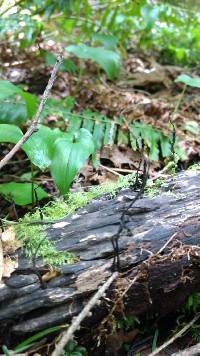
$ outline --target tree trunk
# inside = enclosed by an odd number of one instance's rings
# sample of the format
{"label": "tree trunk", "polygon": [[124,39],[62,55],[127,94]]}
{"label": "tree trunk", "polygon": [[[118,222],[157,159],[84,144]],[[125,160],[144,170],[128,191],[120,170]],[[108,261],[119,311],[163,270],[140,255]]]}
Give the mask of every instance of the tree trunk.
{"label": "tree trunk", "polygon": [[[3,331],[3,326],[9,327],[12,334],[21,334],[33,332],[52,326],[68,322],[82,310],[84,304],[105,280],[112,274],[113,262],[113,247],[110,239],[117,233],[122,214],[126,209],[124,228],[119,237],[120,267],[119,276],[107,292],[110,302],[103,302],[95,307],[92,315],[87,321],[88,325],[92,327],[102,320],[125,289],[129,287],[122,300],[124,310],[129,314],[139,315],[149,312],[164,315],[175,310],[184,302],[191,293],[200,291],[200,202],[200,174],[188,172],[179,174],[175,179],[169,179],[162,187],[158,197],[145,197],[137,200],[131,208],[126,210],[131,201],[136,193],[128,189],[120,191],[115,198],[109,199],[105,196],[98,200],[93,201],[84,208],[78,210],[75,214],[48,226],[46,230],[49,239],[55,242],[58,250],[74,252],[81,260],[73,265],[64,265],[58,268],[56,275],[46,283],[46,289],[42,285],[23,254],[19,251],[19,274],[14,274],[9,278],[5,280],[0,289],[0,321]],[[47,267],[38,262],[40,272],[42,275]],[[137,276],[135,283],[130,282]]]}

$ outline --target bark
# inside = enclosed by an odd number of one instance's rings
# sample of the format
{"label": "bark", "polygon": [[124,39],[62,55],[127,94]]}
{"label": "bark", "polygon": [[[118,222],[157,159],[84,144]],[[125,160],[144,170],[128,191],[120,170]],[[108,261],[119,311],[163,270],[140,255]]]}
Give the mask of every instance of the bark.
{"label": "bark", "polygon": [[[118,278],[107,291],[107,296],[113,301],[109,303],[103,301],[100,305],[95,307],[92,315],[87,321],[87,326],[94,327],[106,315],[125,288],[130,287],[122,299],[123,308],[128,313],[139,315],[149,312],[164,315],[177,309],[187,298],[191,293],[200,291],[200,281],[199,277],[200,267],[200,174],[188,172],[179,174],[175,179],[169,179],[162,187],[158,196],[152,198],[146,197],[139,199],[127,213],[125,217],[126,224],[119,238],[120,262],[121,271]],[[93,201],[84,208],[78,210],[75,214],[48,226],[46,230],[49,239],[55,242],[57,249],[61,251],[68,250],[79,256],[80,261],[71,265],[64,265],[58,268],[56,276],[46,283],[46,289],[41,285],[37,275],[32,271],[29,263],[20,250],[18,254],[19,262],[19,269],[27,269],[22,273],[14,274],[1,285],[0,294],[0,324],[9,328],[11,334],[21,334],[33,332],[52,326],[68,322],[81,311],[87,301],[112,273],[113,261],[113,247],[110,239],[117,233],[122,213],[130,203],[136,193],[127,189],[120,191],[116,197],[111,199],[105,196],[98,200]],[[41,275],[47,270],[47,266],[43,266],[41,261],[37,261]],[[170,242],[160,254],[156,254],[167,242],[173,236]],[[131,285],[131,280],[138,275],[137,281]]]}
{"label": "bark", "polygon": [[195,345],[179,352],[172,354],[172,356],[199,356],[200,354],[200,343],[199,343]]}

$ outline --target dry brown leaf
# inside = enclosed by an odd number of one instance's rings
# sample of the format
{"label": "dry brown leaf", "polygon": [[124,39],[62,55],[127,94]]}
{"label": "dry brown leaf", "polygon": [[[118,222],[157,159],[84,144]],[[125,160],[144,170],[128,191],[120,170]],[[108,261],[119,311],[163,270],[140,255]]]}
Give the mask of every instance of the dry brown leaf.
{"label": "dry brown leaf", "polygon": [[120,150],[118,146],[114,145],[115,146],[104,146],[101,152],[101,159],[105,159],[111,162],[112,166],[119,168],[126,167],[126,166],[131,169],[133,168],[137,169],[137,165],[140,159],[140,156],[138,152],[133,151],[130,147],[124,148]]}
{"label": "dry brown leaf", "polygon": [[14,260],[9,257],[4,257],[4,266],[3,277],[8,278],[11,276],[12,272],[16,270],[18,266],[18,261],[16,259]]}
{"label": "dry brown leaf", "polygon": [[7,254],[7,255],[12,253],[14,252],[21,247],[22,247],[22,242],[18,240],[16,240],[15,232],[13,227],[10,227],[2,233],[2,243],[3,247],[4,255]]}

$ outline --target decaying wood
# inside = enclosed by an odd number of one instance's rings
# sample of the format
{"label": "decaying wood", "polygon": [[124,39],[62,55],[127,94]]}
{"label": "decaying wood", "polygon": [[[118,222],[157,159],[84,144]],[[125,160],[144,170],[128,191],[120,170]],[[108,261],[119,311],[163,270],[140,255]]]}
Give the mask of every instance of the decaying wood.
{"label": "decaying wood", "polygon": [[200,354],[200,343],[197,344],[184,350],[177,353],[172,354],[172,356],[199,356]]}
{"label": "decaying wood", "polygon": [[[106,293],[111,302],[103,302],[95,308],[93,314],[87,321],[91,326],[101,321],[127,288],[127,292],[123,297],[122,303],[126,312],[137,315],[149,312],[165,315],[180,306],[190,294],[200,290],[200,282],[199,278],[200,266],[200,174],[188,172],[179,174],[175,179],[169,179],[162,187],[159,195],[152,198],[146,197],[138,200],[126,214],[126,228],[122,231],[119,241],[121,268],[119,276]],[[85,304],[97,290],[112,274],[113,256],[113,248],[110,240],[117,232],[121,215],[135,195],[130,189],[120,191],[115,198],[110,199],[106,196],[92,202],[69,217],[48,226],[46,230],[49,239],[54,242],[58,250],[63,251],[67,250],[74,253],[80,257],[80,261],[72,265],[64,265],[59,268],[56,277],[46,282],[45,290],[39,282],[38,277],[34,273],[13,275],[2,283],[0,291],[0,323],[9,327],[10,332],[17,334],[33,332],[55,325],[68,322],[75,316],[79,314]],[[31,268],[21,250],[18,255],[20,269]],[[36,261],[42,274],[47,267],[40,261]],[[137,276],[137,280],[130,286],[131,281]],[[157,254],[160,249],[161,253]]]}

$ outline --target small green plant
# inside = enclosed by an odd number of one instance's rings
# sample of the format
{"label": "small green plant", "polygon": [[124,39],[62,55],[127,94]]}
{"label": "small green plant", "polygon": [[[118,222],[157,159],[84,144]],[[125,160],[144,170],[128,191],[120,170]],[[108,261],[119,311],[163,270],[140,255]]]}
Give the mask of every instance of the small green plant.
{"label": "small green plant", "polygon": [[69,341],[69,342],[65,347],[65,351],[64,356],[82,356],[86,355],[87,351],[84,347],[78,345],[77,342],[73,341]]}
{"label": "small green plant", "polygon": [[194,325],[191,327],[191,331],[192,337],[195,341],[196,342],[200,342],[200,325],[196,324],[198,325]]}
{"label": "small green plant", "polygon": [[[43,125],[39,125],[38,131],[32,135],[22,147],[22,148],[26,153],[32,164],[39,168],[43,171],[49,168],[52,176],[59,190],[63,195],[67,193],[74,178],[89,156],[94,153],[94,145],[92,135],[86,129],[82,128],[78,131],[74,133],[66,133],[57,128],[53,130]],[[0,142],[17,143],[23,135],[22,131],[17,126],[6,124],[0,124]]]}
{"label": "small green plant", "polygon": [[28,350],[29,349],[37,342],[47,336],[60,331],[66,329],[66,326],[60,325],[62,326],[57,326],[46,329],[39,332],[21,342],[14,348],[14,352],[17,353],[21,353]]}
{"label": "small green plant", "polygon": [[185,310],[189,312],[197,312],[200,308],[200,293],[195,293],[191,295],[190,295],[184,307],[184,311]]}
{"label": "small green plant", "polygon": [[131,316],[127,316],[121,319],[118,319],[117,322],[118,328],[127,331],[134,328],[136,325],[140,324],[140,322],[138,318],[136,316],[130,315]]}
{"label": "small green plant", "polygon": [[[47,337],[47,336],[65,329],[67,327],[62,325],[61,326],[57,326],[46,329],[39,332],[21,342],[16,346],[15,346],[14,350],[13,350],[15,354],[20,354],[23,352],[28,350],[32,347],[39,341],[45,337]],[[3,348],[3,351],[6,356],[10,356],[11,354],[8,349],[6,345],[3,345],[2,350]]]}
{"label": "small green plant", "polygon": [[191,77],[185,74],[181,74],[183,75],[178,76],[175,81],[176,82],[180,82],[188,86],[194,87],[196,88],[200,88],[200,78],[198,77]]}
{"label": "small green plant", "polygon": [[103,47],[91,47],[84,44],[79,44],[77,45],[72,45],[65,48],[67,52],[73,53],[75,55],[79,58],[82,59],[89,59],[93,61],[99,65],[106,73],[108,79],[112,80],[118,76],[121,66],[121,61],[120,56],[116,52],[106,49]]}
{"label": "small green plant", "polygon": [[[37,132],[33,133],[29,139],[23,144],[22,148],[25,152],[30,160],[31,163],[43,171],[49,169],[54,180],[61,194],[66,194],[75,176],[83,165],[87,158],[92,154],[94,154],[94,145],[92,136],[89,131],[84,128],[78,129],[73,132],[62,132],[59,128],[52,130],[45,126],[40,124]],[[27,113],[27,117],[33,117],[36,110],[36,101],[35,97],[7,81],[0,81],[0,100],[5,100],[11,97],[20,96],[25,102]],[[16,204],[23,205],[28,204],[32,202],[31,183],[6,183],[0,185],[0,192],[7,197],[11,195]],[[23,133],[18,126],[1,122],[0,127],[0,143],[12,143],[16,144],[22,137]],[[38,188],[37,191],[39,200],[47,196],[41,188]],[[19,189],[21,189],[21,199],[19,195]]]}
{"label": "small green plant", "polygon": [[159,191],[161,186],[164,182],[164,179],[163,178],[159,178],[155,180],[154,181],[149,179],[147,182],[146,188],[145,189],[145,193],[150,197],[152,197],[158,194]]}

